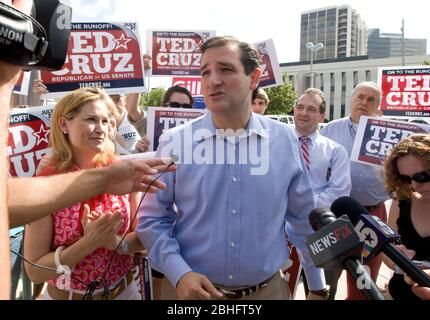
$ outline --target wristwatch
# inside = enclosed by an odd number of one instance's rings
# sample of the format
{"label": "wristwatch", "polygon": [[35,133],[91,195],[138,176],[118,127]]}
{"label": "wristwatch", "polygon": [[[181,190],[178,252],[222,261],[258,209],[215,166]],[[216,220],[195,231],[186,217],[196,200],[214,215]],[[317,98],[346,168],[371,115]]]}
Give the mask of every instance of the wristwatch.
{"label": "wristwatch", "polygon": [[125,238],[121,241],[118,251],[119,254],[128,254],[129,247],[128,242],[126,238]]}

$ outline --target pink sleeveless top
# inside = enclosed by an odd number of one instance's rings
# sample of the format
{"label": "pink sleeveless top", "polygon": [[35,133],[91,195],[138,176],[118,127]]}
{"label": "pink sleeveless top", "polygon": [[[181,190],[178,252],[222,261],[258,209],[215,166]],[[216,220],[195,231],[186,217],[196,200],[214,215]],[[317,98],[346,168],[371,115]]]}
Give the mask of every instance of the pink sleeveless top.
{"label": "pink sleeveless top", "polygon": [[[52,214],[54,233],[52,245],[53,252],[60,246],[68,247],[83,237],[82,217],[84,204],[88,204],[91,210],[103,212],[120,209],[125,223],[123,227],[119,230],[118,235],[123,235],[128,229],[130,225],[130,209],[129,196],[120,196],[103,194],[95,197],[82,203],[78,203]],[[113,256],[113,250],[102,248],[98,248],[75,265],[72,270],[71,285],[71,289],[80,290],[87,290],[85,284],[89,284],[94,280],[100,281],[105,278],[110,284],[113,284],[122,278],[132,268],[133,260],[131,255],[121,255],[117,254],[113,260],[107,272],[105,271],[108,267]],[[39,175],[43,176],[55,174],[55,170],[51,167],[43,170]],[[57,277],[48,281],[50,285],[56,286]],[[79,171],[80,169],[76,166],[69,171]],[[99,289],[105,287],[103,282],[96,288]],[[106,276],[103,277],[106,272]]]}

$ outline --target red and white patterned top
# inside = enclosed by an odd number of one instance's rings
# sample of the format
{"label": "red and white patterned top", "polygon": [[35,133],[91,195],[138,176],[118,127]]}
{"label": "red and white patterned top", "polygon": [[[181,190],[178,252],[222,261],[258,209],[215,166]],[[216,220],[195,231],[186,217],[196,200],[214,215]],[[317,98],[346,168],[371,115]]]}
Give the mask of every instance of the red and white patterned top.
{"label": "red and white patterned top", "polygon": [[[130,204],[128,195],[123,196],[109,195],[104,194],[95,197],[82,203],[75,204],[53,214],[53,218],[54,236],[52,244],[52,250],[54,251],[60,246],[68,247],[83,237],[82,217],[84,204],[88,204],[91,211],[105,212],[120,209],[125,222],[123,227],[119,230],[118,235],[123,235],[128,229],[130,225]],[[113,255],[113,251],[105,248],[98,248],[75,265],[72,270],[71,285],[71,289],[80,290],[86,290],[87,288],[83,283],[88,285],[94,280],[101,282],[106,271],[105,279],[111,284],[113,284],[122,278],[132,268],[133,260],[131,255],[121,255],[117,254],[111,264],[108,271],[106,272]],[[43,169],[39,176],[43,176],[55,174],[55,170],[51,167]],[[48,281],[49,284],[55,286],[57,277]],[[75,166],[71,171],[80,171],[79,167]],[[100,289],[104,287],[104,283],[101,283],[96,289]]]}

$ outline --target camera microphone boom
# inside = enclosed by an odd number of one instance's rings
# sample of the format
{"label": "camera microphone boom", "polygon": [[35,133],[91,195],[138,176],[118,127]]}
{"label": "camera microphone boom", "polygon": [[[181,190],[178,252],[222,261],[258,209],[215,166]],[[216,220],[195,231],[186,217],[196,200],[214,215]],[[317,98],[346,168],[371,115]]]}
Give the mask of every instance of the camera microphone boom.
{"label": "camera microphone boom", "polygon": [[390,227],[377,217],[370,215],[364,207],[354,199],[350,197],[341,197],[334,201],[331,207],[332,212],[337,216],[347,215],[348,217],[355,226],[356,231],[364,243],[363,249],[363,253],[367,261],[379,254],[381,251],[384,253],[413,280],[421,286],[430,287],[430,278],[402,252],[393,244],[400,238],[399,234],[391,229]]}
{"label": "camera microphone boom", "polygon": [[352,277],[357,285],[357,287],[366,299],[373,300],[386,300],[359,260],[361,256],[361,244],[358,236],[355,231],[353,226],[346,216],[336,219],[335,215],[327,209],[321,208],[316,208],[310,213],[309,218],[310,223],[316,232],[306,238],[306,244],[310,255],[315,265],[327,269],[345,267],[347,271]]}

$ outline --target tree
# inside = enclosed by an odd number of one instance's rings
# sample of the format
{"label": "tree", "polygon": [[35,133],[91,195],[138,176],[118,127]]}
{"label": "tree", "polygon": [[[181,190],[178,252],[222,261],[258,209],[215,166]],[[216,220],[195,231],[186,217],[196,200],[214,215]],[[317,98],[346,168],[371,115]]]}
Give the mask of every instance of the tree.
{"label": "tree", "polygon": [[148,106],[162,106],[162,100],[166,91],[165,89],[160,87],[161,88],[156,88],[151,90],[150,92],[142,94],[140,102],[140,104],[146,111]]}
{"label": "tree", "polygon": [[286,74],[283,75],[284,84],[276,87],[271,87],[265,90],[269,97],[270,102],[268,107],[266,110],[266,114],[288,114],[292,109],[294,105],[296,98],[296,93],[291,82],[287,78]]}
{"label": "tree", "polygon": [[426,65],[430,65],[430,61],[424,61],[424,63],[422,64]]}

